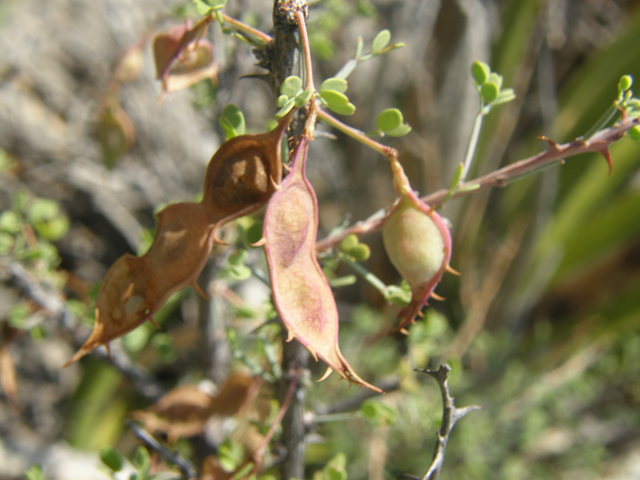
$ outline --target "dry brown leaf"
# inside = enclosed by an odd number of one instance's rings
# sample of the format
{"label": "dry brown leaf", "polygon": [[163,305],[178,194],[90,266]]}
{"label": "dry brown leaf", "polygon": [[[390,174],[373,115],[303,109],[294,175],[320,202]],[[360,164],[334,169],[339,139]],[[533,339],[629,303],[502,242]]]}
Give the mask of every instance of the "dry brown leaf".
{"label": "dry brown leaf", "polygon": [[195,385],[184,385],[173,389],[162,397],[157,403],[145,410],[132,412],[132,418],[144,424],[145,429],[153,433],[158,432],[165,433],[172,444],[179,438],[190,437],[201,433],[205,424],[211,415],[211,405],[213,397],[202,391]]}
{"label": "dry brown leaf", "polygon": [[240,373],[234,373],[227,378],[218,393],[214,397],[200,390],[196,385],[187,385],[176,387],[163,396],[157,403],[144,410],[132,412],[132,418],[143,423],[146,429],[152,432],[161,432],[166,434],[171,443],[179,438],[190,437],[201,433],[206,423],[212,415],[227,417],[237,414],[245,404],[249,396],[250,389],[255,383],[253,378]]}

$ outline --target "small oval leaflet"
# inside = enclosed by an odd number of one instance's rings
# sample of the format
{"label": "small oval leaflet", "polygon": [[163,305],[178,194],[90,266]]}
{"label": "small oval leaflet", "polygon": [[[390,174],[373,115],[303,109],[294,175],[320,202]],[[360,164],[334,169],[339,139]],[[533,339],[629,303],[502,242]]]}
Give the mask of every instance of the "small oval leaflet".
{"label": "small oval leaflet", "polygon": [[481,89],[481,93],[482,97],[486,103],[490,103],[497,99],[499,93],[499,89],[496,83],[492,82],[493,81],[489,81],[482,85]]}
{"label": "small oval leaflet", "polygon": [[338,107],[346,105],[350,102],[347,96],[335,90],[325,90],[321,92],[322,98],[326,101],[330,108],[334,107],[334,106]]}
{"label": "small oval leaflet", "polygon": [[392,130],[402,125],[403,120],[403,116],[400,110],[394,108],[390,108],[382,111],[378,116],[376,122],[377,127],[381,130],[385,132]]}
{"label": "small oval leaflet", "polygon": [[281,85],[280,89],[280,93],[289,97],[293,97],[301,90],[302,86],[302,81],[300,77],[294,76],[290,76],[285,79]]}
{"label": "small oval leaflet", "polygon": [[373,54],[377,54],[389,45],[391,38],[391,34],[389,30],[385,29],[377,34],[374,38],[371,45],[371,50]]}
{"label": "small oval leaflet", "polygon": [[340,78],[333,77],[327,79],[323,81],[320,87],[320,92],[323,92],[325,90],[333,90],[337,91],[341,93],[345,93],[348,87],[348,83],[347,80]]}

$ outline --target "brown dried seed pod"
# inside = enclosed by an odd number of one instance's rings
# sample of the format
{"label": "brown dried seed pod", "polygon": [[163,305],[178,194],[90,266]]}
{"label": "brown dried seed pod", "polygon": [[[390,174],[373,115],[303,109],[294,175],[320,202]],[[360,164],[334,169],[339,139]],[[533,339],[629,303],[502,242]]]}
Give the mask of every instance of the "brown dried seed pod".
{"label": "brown dried seed pod", "polygon": [[282,178],[281,143],[284,134],[292,118],[291,113],[281,119],[275,129],[265,134],[248,134],[235,137],[223,143],[211,159],[206,171],[202,204],[213,223],[238,217],[255,211],[266,203],[276,189]]}
{"label": "brown dried seed pod", "polygon": [[171,294],[191,284],[200,294],[205,295],[195,282],[202,270],[210,253],[214,240],[214,226],[209,223],[207,217],[199,203],[180,203],[169,205],[158,214],[158,225],[156,237],[149,251],[141,257],[126,254],[116,261],[108,271],[99,290],[96,302],[96,319],[94,329],[90,337],[66,365],[74,362],[98,346],[105,344],[127,333],[148,320],[153,321],[153,316],[166,301]]}

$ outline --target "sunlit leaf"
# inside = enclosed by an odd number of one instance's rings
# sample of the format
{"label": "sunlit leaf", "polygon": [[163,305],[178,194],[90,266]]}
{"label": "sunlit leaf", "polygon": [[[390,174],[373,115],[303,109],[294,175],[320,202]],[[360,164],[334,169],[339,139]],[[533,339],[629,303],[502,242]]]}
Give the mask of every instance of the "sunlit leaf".
{"label": "sunlit leaf", "polygon": [[379,53],[382,50],[389,45],[391,38],[391,34],[389,30],[385,29],[377,34],[374,38],[371,44],[371,52],[375,54]]}

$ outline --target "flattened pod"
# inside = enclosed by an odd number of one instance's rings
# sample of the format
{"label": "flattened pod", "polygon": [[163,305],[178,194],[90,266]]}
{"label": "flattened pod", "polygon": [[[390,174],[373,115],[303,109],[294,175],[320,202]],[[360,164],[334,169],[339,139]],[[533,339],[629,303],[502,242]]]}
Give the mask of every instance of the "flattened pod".
{"label": "flattened pod", "polygon": [[223,143],[210,160],[205,175],[203,197],[201,204],[210,217],[212,224],[221,220],[228,221],[255,211],[267,202],[282,179],[281,141],[293,115],[289,114],[281,119],[276,129],[264,134],[249,134],[237,136]]}
{"label": "flattened pod", "polygon": [[196,284],[196,280],[203,268],[212,248],[214,237],[214,226],[208,223],[207,217],[199,203],[179,203],[170,205],[157,214],[159,219],[156,237],[149,251],[141,257],[126,254],[116,261],[105,276],[96,299],[96,319],[93,332],[89,338],[65,366],[74,362],[98,346],[105,344],[127,333],[153,317],[171,294],[189,285],[193,286],[200,294],[205,295]]}
{"label": "flattened pod", "polygon": [[377,392],[382,390],[363,381],[353,370],[341,354],[338,344],[338,314],[332,291],[316,259],[315,250],[317,227],[317,198],[304,173],[308,142],[307,138],[302,138],[294,150],[291,171],[268,204],[264,220],[263,235],[275,306],[289,335],[288,340],[295,338],[307,348],[316,359],[321,358],[329,367],[324,378],[333,370],[349,381]]}
{"label": "flattened pod", "polygon": [[442,218],[432,209],[418,198],[412,190],[402,195],[399,201],[388,217],[383,228],[383,241],[388,255],[392,263],[409,285],[412,292],[412,299],[409,305],[402,309],[399,314],[401,322],[397,329],[401,330],[414,321],[423,306],[428,304],[428,300],[449,265],[452,242],[450,232]]}

